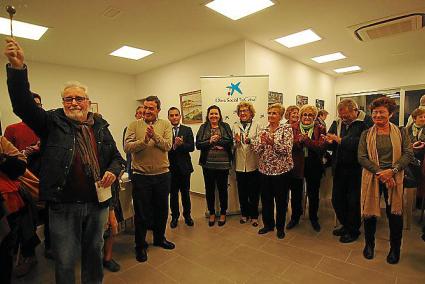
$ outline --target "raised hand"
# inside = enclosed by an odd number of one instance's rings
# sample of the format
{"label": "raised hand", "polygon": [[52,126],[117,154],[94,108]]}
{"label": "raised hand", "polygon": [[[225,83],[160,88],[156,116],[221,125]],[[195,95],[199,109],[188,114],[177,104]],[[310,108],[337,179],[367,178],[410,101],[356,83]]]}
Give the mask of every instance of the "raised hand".
{"label": "raised hand", "polygon": [[12,67],[16,69],[22,69],[24,65],[24,54],[23,50],[15,39],[11,38],[6,38],[5,40],[6,44],[5,48],[4,53]]}

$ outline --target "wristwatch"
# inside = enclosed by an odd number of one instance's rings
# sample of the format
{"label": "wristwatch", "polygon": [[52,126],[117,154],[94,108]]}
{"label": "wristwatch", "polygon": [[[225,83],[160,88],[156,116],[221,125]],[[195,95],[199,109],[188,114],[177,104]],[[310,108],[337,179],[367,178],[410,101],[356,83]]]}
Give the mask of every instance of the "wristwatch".
{"label": "wristwatch", "polygon": [[395,168],[392,168],[392,172],[395,174],[396,174],[400,171],[399,170],[396,166]]}

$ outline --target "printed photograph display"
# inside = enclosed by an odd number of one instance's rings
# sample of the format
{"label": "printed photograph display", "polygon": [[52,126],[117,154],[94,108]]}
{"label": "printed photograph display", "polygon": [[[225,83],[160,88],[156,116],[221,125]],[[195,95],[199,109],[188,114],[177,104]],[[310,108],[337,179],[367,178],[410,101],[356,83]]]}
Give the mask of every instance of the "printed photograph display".
{"label": "printed photograph display", "polygon": [[182,122],[183,124],[187,124],[202,123],[202,105],[201,90],[180,94],[180,98]]}

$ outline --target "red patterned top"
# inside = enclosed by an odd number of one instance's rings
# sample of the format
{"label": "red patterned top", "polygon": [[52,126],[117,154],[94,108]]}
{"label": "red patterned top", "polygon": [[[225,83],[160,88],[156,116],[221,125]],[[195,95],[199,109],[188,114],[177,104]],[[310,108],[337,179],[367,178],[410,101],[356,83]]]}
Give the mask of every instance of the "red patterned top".
{"label": "red patterned top", "polygon": [[[260,131],[257,139],[253,141],[252,145],[253,149],[257,154],[259,159],[259,170],[262,174],[269,175],[279,175],[290,171],[294,165],[292,157],[293,135],[292,129],[290,125],[285,124],[278,126],[274,133],[271,133],[269,125],[264,129]],[[261,137],[264,133],[273,137],[273,145],[266,144],[261,142]]]}

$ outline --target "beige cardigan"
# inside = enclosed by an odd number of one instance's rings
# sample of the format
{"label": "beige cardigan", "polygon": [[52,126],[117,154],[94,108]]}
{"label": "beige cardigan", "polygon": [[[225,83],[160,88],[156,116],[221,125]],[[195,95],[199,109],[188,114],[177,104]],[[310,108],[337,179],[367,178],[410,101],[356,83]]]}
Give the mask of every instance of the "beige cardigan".
{"label": "beige cardigan", "polygon": [[[234,143],[234,148],[235,170],[238,172],[250,172],[254,171],[258,169],[258,159],[256,154],[252,148],[250,144],[240,143],[241,144]],[[258,122],[252,121],[251,127],[249,129],[248,133],[244,133],[242,125],[240,122],[235,122],[232,128],[233,138],[237,134],[243,133],[245,138],[246,134],[248,134],[248,138],[250,138],[251,142],[257,139],[258,133],[260,132],[261,128]]]}

